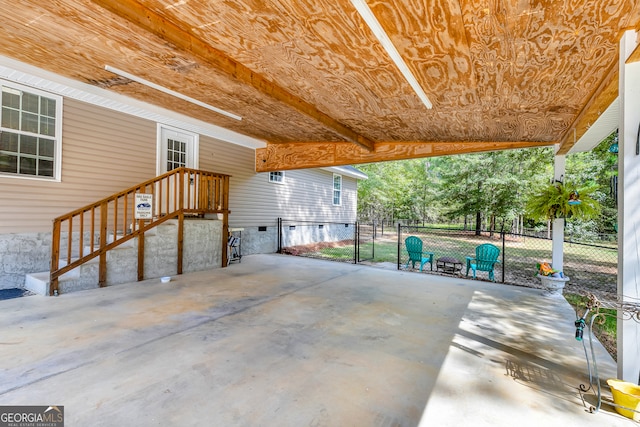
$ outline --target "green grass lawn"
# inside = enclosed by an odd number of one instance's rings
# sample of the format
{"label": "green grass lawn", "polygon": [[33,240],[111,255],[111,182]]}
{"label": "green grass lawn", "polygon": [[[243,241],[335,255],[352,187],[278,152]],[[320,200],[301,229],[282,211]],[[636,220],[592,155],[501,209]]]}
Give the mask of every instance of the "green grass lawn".
{"label": "green grass lawn", "polygon": [[[384,262],[397,262],[397,244],[388,242],[378,242],[374,243],[368,242],[360,245],[360,258],[364,260],[370,260],[372,252],[374,250],[374,257],[372,261],[377,263]],[[353,260],[354,256],[354,248],[351,244],[347,246],[326,248],[320,249],[316,254],[320,256],[338,260]],[[314,256],[310,252],[309,256]]]}
{"label": "green grass lawn", "polygon": [[360,257],[363,259],[370,259],[372,252],[372,246],[374,246],[374,256],[372,262],[380,263],[383,262],[388,262],[397,263],[397,257],[398,253],[397,248],[397,243],[385,242],[376,242],[375,246],[371,243],[365,243],[360,246]]}

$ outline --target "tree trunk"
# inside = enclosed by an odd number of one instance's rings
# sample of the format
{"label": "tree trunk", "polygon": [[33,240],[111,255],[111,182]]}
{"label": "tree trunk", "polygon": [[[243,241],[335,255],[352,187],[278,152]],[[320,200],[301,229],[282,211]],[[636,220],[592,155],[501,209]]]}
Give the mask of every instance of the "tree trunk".
{"label": "tree trunk", "polygon": [[475,234],[476,236],[480,236],[481,234],[482,220],[481,213],[479,210],[476,214],[476,219]]}
{"label": "tree trunk", "polygon": [[489,227],[490,233],[490,237],[493,237],[495,229],[495,215],[492,214],[490,217],[490,223]]}
{"label": "tree trunk", "polygon": [[516,234],[524,234],[524,217],[523,215],[519,215],[518,218],[518,233]]}

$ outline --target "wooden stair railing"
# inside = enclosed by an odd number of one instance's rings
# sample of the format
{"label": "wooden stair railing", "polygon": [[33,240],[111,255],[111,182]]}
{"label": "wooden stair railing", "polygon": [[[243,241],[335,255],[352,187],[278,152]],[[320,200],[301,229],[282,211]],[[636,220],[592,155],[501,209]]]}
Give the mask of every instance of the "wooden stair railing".
{"label": "wooden stair railing", "polygon": [[[208,213],[223,213],[222,246],[222,267],[227,266],[227,256],[229,181],[230,176],[199,170],[184,168],[178,168],[96,202],[53,219],[53,225],[49,295],[59,294],[59,277],[64,274],[94,258],[99,257],[99,287],[106,287],[106,255],[108,251],[133,238],[138,238],[138,282],[144,278],[144,233],[169,219],[178,218],[178,242],[177,273],[182,275],[183,233],[184,214],[201,216]],[[136,219],[135,195],[140,193],[153,195],[152,213],[152,219]],[[66,243],[65,254],[61,254],[61,243]],[[65,260],[67,264],[60,268],[60,260]]]}

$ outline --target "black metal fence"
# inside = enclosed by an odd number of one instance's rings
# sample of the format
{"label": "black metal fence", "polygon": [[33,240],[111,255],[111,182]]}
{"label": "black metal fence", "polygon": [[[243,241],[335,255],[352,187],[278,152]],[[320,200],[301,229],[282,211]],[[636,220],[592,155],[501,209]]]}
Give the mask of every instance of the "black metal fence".
{"label": "black metal fence", "polygon": [[293,220],[278,218],[278,252],[287,254],[345,262],[356,263],[373,259],[375,251],[375,227],[365,224],[344,222],[310,221]]}
{"label": "black metal fence", "polygon": [[376,233],[377,231],[375,225],[356,222],[356,243],[357,241],[356,250],[356,262],[373,261],[375,257],[375,247]]}
{"label": "black metal fence", "polygon": [[[475,248],[484,243],[492,243],[500,249],[500,262],[494,270],[495,282],[538,288],[542,286],[537,276],[537,263],[552,262],[552,239],[524,234],[503,233],[482,231],[478,236],[473,230],[402,225],[384,228],[370,224],[325,222],[278,219],[278,252],[295,255],[354,263],[364,262],[372,264],[386,263],[391,266],[396,265],[398,269],[418,271],[419,263],[413,269],[404,242],[408,236],[418,236],[423,242],[423,251],[434,253],[432,266],[427,264],[422,273],[466,276],[466,258],[475,256]],[[563,273],[571,279],[565,286],[565,291],[578,293],[591,292],[603,298],[616,299],[618,252],[615,243],[605,243],[593,244],[564,241],[564,262]],[[477,279],[488,280],[487,272],[477,272]]]}
{"label": "black metal fence", "polygon": [[[539,280],[536,276],[538,263],[552,261],[552,239],[521,234],[482,232],[478,235],[473,231],[445,229],[411,226],[398,226],[398,268],[411,268],[411,263],[407,264],[409,257],[403,242],[410,234],[422,238],[425,251],[434,253],[433,273],[451,273],[444,268],[437,268],[437,259],[446,258],[458,260],[462,266],[460,272],[454,272],[466,276],[466,258],[475,256],[475,247],[484,243],[490,243],[500,248],[500,262],[495,269],[495,280],[499,282],[530,287],[539,287]],[[565,241],[563,251],[564,262],[563,273],[570,278],[565,289],[578,291],[586,288],[597,294],[611,296],[616,294],[618,253],[616,245],[588,244]],[[487,280],[487,273],[478,272],[478,278]],[[425,272],[432,273],[428,267]],[[444,267],[444,263],[439,264]]]}

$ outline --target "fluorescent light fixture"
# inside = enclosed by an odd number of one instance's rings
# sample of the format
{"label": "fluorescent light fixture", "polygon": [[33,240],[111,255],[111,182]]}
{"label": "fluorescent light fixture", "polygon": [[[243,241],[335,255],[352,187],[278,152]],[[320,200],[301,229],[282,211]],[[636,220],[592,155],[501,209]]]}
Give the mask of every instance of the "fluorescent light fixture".
{"label": "fluorescent light fixture", "polygon": [[351,0],[351,2],[389,55],[414,91],[428,109],[432,109],[432,104],[416,79],[409,69],[390,39],[369,7],[365,0]]}
{"label": "fluorescent light fixture", "polygon": [[233,119],[240,121],[242,117],[210,105],[180,93],[156,84],[142,78],[118,69],[110,66],[106,64],[105,70],[121,76],[154,89],[186,101],[210,110]]}

